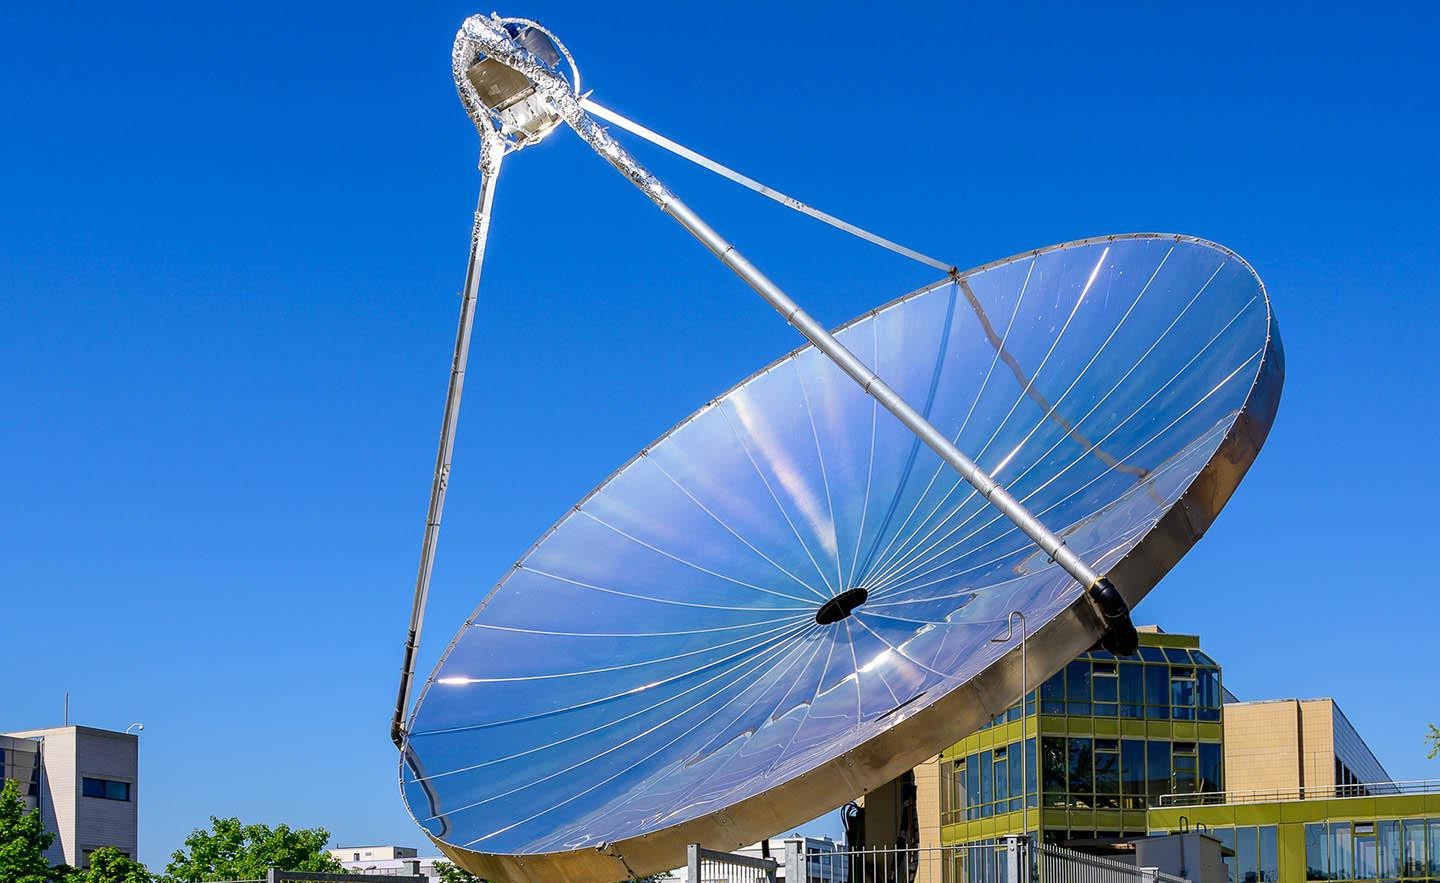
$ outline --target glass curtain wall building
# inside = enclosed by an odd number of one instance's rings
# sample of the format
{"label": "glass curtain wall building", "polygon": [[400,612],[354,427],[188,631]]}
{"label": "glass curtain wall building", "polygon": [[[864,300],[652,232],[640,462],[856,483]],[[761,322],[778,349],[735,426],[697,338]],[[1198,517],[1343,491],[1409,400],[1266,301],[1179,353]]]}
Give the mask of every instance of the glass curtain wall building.
{"label": "glass curtain wall building", "polygon": [[[1083,654],[1016,706],[943,753],[938,761],[938,820],[920,819],[922,830],[937,830],[940,845],[985,843],[1023,832],[1022,808],[1028,807],[1030,837],[1091,852],[1126,852],[1129,839],[1198,829],[1222,841],[1231,883],[1440,883],[1440,781],[1395,783],[1332,698],[1226,702],[1219,665],[1201,650],[1198,637],[1165,634],[1152,627],[1141,630],[1139,652],[1119,659],[1100,651]],[[960,851],[947,862],[942,877],[946,881],[985,880]]]}
{"label": "glass curtain wall building", "polygon": [[1023,709],[1018,703],[977,732],[942,753],[939,768],[940,842],[944,845],[979,842],[1022,832],[1025,805],[1029,807],[1030,836],[1048,842],[1102,852],[1114,841],[1147,833],[1146,811],[1165,794],[1223,791],[1222,695],[1220,666],[1200,649],[1198,637],[1166,634],[1153,627],[1142,629],[1137,654],[1119,658],[1101,650],[1082,654],[1028,696]]}
{"label": "glass curtain wall building", "polygon": [[1152,809],[1148,815],[1152,834],[1202,827],[1236,852],[1228,861],[1231,883],[1306,883],[1310,881],[1411,881],[1429,883],[1440,881],[1440,781],[1413,783],[1372,783],[1372,796],[1345,797],[1354,791],[1354,782],[1336,785],[1333,798],[1301,797],[1297,794],[1247,798],[1247,802],[1200,806],[1176,806]]}

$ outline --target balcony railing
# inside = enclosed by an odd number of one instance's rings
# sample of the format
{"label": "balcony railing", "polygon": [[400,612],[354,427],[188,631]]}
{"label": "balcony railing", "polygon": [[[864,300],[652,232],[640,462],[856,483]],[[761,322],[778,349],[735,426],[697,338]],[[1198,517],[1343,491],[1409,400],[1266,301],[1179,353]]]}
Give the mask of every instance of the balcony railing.
{"label": "balcony railing", "polygon": [[1297,788],[1167,794],[1159,797],[1158,808],[1286,802],[1314,799],[1339,799],[1365,797],[1440,793],[1440,779],[1396,781],[1342,785],[1310,786]]}

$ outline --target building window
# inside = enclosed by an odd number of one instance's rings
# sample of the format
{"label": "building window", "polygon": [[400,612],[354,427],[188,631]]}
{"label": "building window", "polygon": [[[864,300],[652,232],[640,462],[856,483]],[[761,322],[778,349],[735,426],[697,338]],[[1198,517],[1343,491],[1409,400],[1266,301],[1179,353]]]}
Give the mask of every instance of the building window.
{"label": "building window", "polygon": [[967,819],[978,819],[980,810],[980,778],[979,761],[975,755],[971,755],[966,762],[966,795]]}
{"label": "building window", "polygon": [[[1207,832],[1235,853],[1226,859],[1230,883],[1278,883],[1279,877],[1278,858],[1278,830],[1275,825],[1212,829]],[[1308,875],[1319,868],[1312,868],[1310,849],[1312,840],[1318,845],[1324,842],[1324,826],[1320,824],[1318,831],[1306,831],[1307,859],[1307,879],[1327,879]]]}
{"label": "building window", "polygon": [[82,781],[82,792],[84,796],[88,797],[120,801],[131,801],[131,783],[96,778],[84,777]]}
{"label": "building window", "polygon": [[1118,809],[1120,805],[1121,762],[1119,741],[1115,739],[1096,739],[1094,743],[1094,777],[1096,796],[1096,807],[1104,809]]}
{"label": "building window", "polygon": [[1208,833],[1220,841],[1229,854],[1224,856],[1223,860],[1226,866],[1228,883],[1239,883],[1235,850],[1236,845],[1235,828],[1228,828],[1211,829]]}
{"label": "building window", "polygon": [[1023,777],[1027,763],[1022,761],[1021,753],[1024,747],[1021,743],[1014,743],[1009,760],[1009,796],[1008,811],[1020,811],[1025,793],[1025,784]]}
{"label": "building window", "polygon": [[1222,694],[1220,686],[1220,675],[1218,669],[1202,669],[1197,672],[1198,705],[1197,714],[1199,720],[1204,721],[1218,722],[1221,718]]}
{"label": "building window", "polygon": [[1145,777],[1146,777],[1145,744],[1144,740],[1121,740],[1122,802],[1122,808],[1132,810],[1143,810],[1147,807]]}
{"label": "building window", "polygon": [[1354,870],[1354,858],[1352,848],[1352,827],[1350,822],[1330,823],[1331,880],[1348,880],[1355,879]]}
{"label": "building window", "polygon": [[1144,675],[1147,712],[1147,717],[1151,719],[1168,719],[1171,704],[1169,668],[1164,665],[1147,665],[1144,669]]}
{"label": "building window", "polygon": [[1118,713],[1118,676],[1117,663],[1097,661],[1093,663],[1092,686],[1094,701],[1093,713],[1098,717],[1116,717]]}
{"label": "building window", "polygon": [[1147,746],[1147,777],[1149,797],[1152,806],[1156,806],[1160,797],[1172,792],[1171,743],[1164,741],[1148,741]]}
{"label": "building window", "polygon": [[[1041,714],[1135,719],[1220,721],[1223,702],[1219,669],[1209,657],[1197,651],[1142,647],[1138,656],[1116,657],[1104,651],[1082,654],[1028,696],[1023,714],[1034,714],[1037,707]],[[1018,702],[980,727],[986,729],[1021,719],[1023,713]]]}
{"label": "building window", "polygon": [[1067,740],[1062,737],[1043,737],[1042,742],[1044,805],[1049,806],[1063,806],[1067,803],[1066,794]]}
{"label": "building window", "polygon": [[[1009,774],[1008,751],[1006,747],[1001,747],[993,750],[993,771],[994,779],[993,798],[997,804],[995,811],[998,814],[1008,811],[1009,784],[1010,780]],[[1016,765],[1018,769],[1018,757]]]}
{"label": "building window", "polygon": [[1197,747],[1195,743],[1185,743],[1175,742],[1173,746],[1173,768],[1172,793],[1185,794],[1194,793],[1197,789],[1197,776],[1198,768]]}
{"label": "building window", "polygon": [[1195,670],[1191,668],[1183,668],[1175,667],[1170,670],[1170,679],[1172,702],[1172,718],[1176,720],[1195,720],[1194,708],[1195,704],[1196,685]]}
{"label": "building window", "polygon": [[1258,827],[1259,860],[1258,865],[1258,877],[1261,883],[1278,883],[1278,831],[1276,825]]}
{"label": "building window", "polygon": [[1037,758],[1037,739],[1032,737],[1027,740],[1027,763],[1025,771],[1026,779],[1026,804],[1030,807],[1037,807],[1039,803],[1039,793],[1037,784],[1039,773],[1039,766]]}
{"label": "building window", "polygon": [[1330,856],[1326,825],[1322,823],[1305,824],[1304,833],[1305,841],[1306,881],[1327,881],[1331,879]]}
{"label": "building window", "polygon": [[[1031,756],[1029,789],[1021,792],[1019,742],[986,754],[970,755],[970,763],[980,762],[982,770],[991,768],[994,786],[985,802],[996,801],[995,813],[1018,810],[1021,793],[1031,794],[1030,804],[1035,806],[1034,783],[1038,773],[1044,807],[1144,810],[1159,805],[1159,798],[1169,794],[1223,791],[1221,743],[1082,737],[1045,736],[1041,741],[1038,767]],[[971,814],[972,819],[989,814]]]}
{"label": "building window", "polygon": [[1311,881],[1416,880],[1440,880],[1440,818],[1423,819],[1354,821],[1306,824],[1304,830],[1305,842],[1306,879]]}
{"label": "building window", "polygon": [[942,823],[949,824],[966,821],[966,760],[960,759],[942,763],[940,769],[940,790]]}
{"label": "building window", "polygon": [[1088,659],[1083,658],[1069,663],[1066,670],[1066,682],[1067,714],[1083,716],[1091,714],[1091,664]]}
{"label": "building window", "polygon": [[1198,747],[1199,781],[1198,791],[1206,793],[1215,793],[1223,791],[1222,776],[1222,746],[1218,743],[1200,743]]}
{"label": "building window", "polygon": [[1119,711],[1121,717],[1134,719],[1143,718],[1144,711],[1143,666],[1135,662],[1122,662],[1119,667],[1118,684],[1120,706]]}
{"label": "building window", "polygon": [[1040,709],[1042,714],[1065,714],[1065,674],[1063,669],[1043,683],[1039,691],[1041,704]]}
{"label": "building window", "polygon": [[1376,880],[1378,867],[1376,827],[1374,823],[1356,823],[1354,826],[1353,839],[1355,854],[1354,869],[1355,879],[1364,880]]}
{"label": "building window", "polygon": [[1382,879],[1393,880],[1400,878],[1402,874],[1402,852],[1400,823],[1396,821],[1379,821],[1376,826],[1378,872]]}
{"label": "building window", "polygon": [[1093,739],[1072,737],[1069,741],[1068,752],[1069,801],[1083,807],[1094,807],[1093,795],[1094,791],[1093,764]]}
{"label": "building window", "polygon": [[992,769],[993,761],[991,751],[982,751],[979,756],[978,768],[980,776],[980,817],[985,818],[992,814],[992,802],[994,798]]}
{"label": "building window", "polygon": [[1435,877],[1440,877],[1440,819],[1429,819],[1428,824],[1428,876]]}
{"label": "building window", "polygon": [[[1407,878],[1422,878],[1428,875],[1426,859],[1425,838],[1425,819],[1409,819],[1402,823],[1402,839],[1404,854],[1403,858],[1402,875]],[[1440,856],[1435,857],[1440,861]]]}
{"label": "building window", "polygon": [[1234,830],[1236,839],[1234,849],[1236,853],[1237,874],[1239,883],[1258,883],[1258,845],[1255,827],[1239,827]]}

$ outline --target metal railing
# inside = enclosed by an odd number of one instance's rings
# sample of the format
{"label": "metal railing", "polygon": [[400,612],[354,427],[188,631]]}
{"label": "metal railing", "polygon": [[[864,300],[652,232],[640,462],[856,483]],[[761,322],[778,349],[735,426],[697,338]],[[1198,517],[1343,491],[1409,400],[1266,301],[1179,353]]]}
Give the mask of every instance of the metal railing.
{"label": "metal railing", "polygon": [[1025,883],[1012,876],[1012,866],[1024,859],[1004,842],[920,848],[807,849],[803,840],[786,840],[785,883],[947,883]]}
{"label": "metal railing", "polygon": [[1440,793],[1440,779],[1418,780],[1299,787],[1295,788],[1183,793],[1162,795],[1158,802],[1159,808],[1166,808],[1238,804],[1289,802],[1310,799],[1340,799],[1360,797]]}
{"label": "metal railing", "polygon": [[1035,864],[1040,883],[1158,883],[1189,883],[1186,879],[1150,869],[1140,868],[1132,864],[1049,844],[1039,844],[1032,847],[1036,855]]}
{"label": "metal railing", "polygon": [[[786,839],[783,881],[787,883],[1190,883],[1186,879],[1057,846],[1032,843],[1013,836],[1000,841],[925,848],[878,848],[851,850],[835,848],[827,842],[823,848],[808,847],[805,839]],[[688,852],[687,883],[776,883],[778,868],[773,860],[707,850],[693,844]]]}
{"label": "metal railing", "polygon": [[687,883],[776,883],[779,867],[777,861],[770,859],[709,850],[692,843],[687,851]]}

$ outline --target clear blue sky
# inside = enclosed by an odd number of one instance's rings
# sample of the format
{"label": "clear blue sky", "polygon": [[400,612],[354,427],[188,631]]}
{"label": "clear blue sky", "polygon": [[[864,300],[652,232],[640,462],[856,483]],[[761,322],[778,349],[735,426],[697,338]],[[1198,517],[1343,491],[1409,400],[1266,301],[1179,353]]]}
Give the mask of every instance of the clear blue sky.
{"label": "clear blue sky", "polygon": [[[118,728],[143,720],[142,858],[158,865],[209,813],[328,827],[338,841],[423,842],[401,808],[387,726],[430,475],[474,196],[476,140],[449,83],[449,46],[466,4],[12,4],[0,25],[0,588],[5,626],[0,729],[58,724],[67,688],[78,723]],[[1256,467],[1210,535],[1145,602],[1136,618],[1200,635],[1242,698],[1334,695],[1395,777],[1440,776],[1420,743],[1425,722],[1440,719],[1434,644],[1440,625],[1433,565],[1437,471],[1437,85],[1432,44],[1440,19],[1432,5],[1185,6],[1088,4],[887,7],[696,4],[535,3],[500,11],[540,17],[569,43],[598,99],[795,195],[965,267],[1049,243],[1111,232],[1166,230],[1212,238],[1244,254],[1269,284],[1285,338],[1289,372],[1278,425]],[[568,132],[506,164],[424,654],[425,670],[491,581],[566,507],[672,422],[797,342],[792,332]],[[933,276],[638,145],[637,152],[824,321],[834,325]]]}

